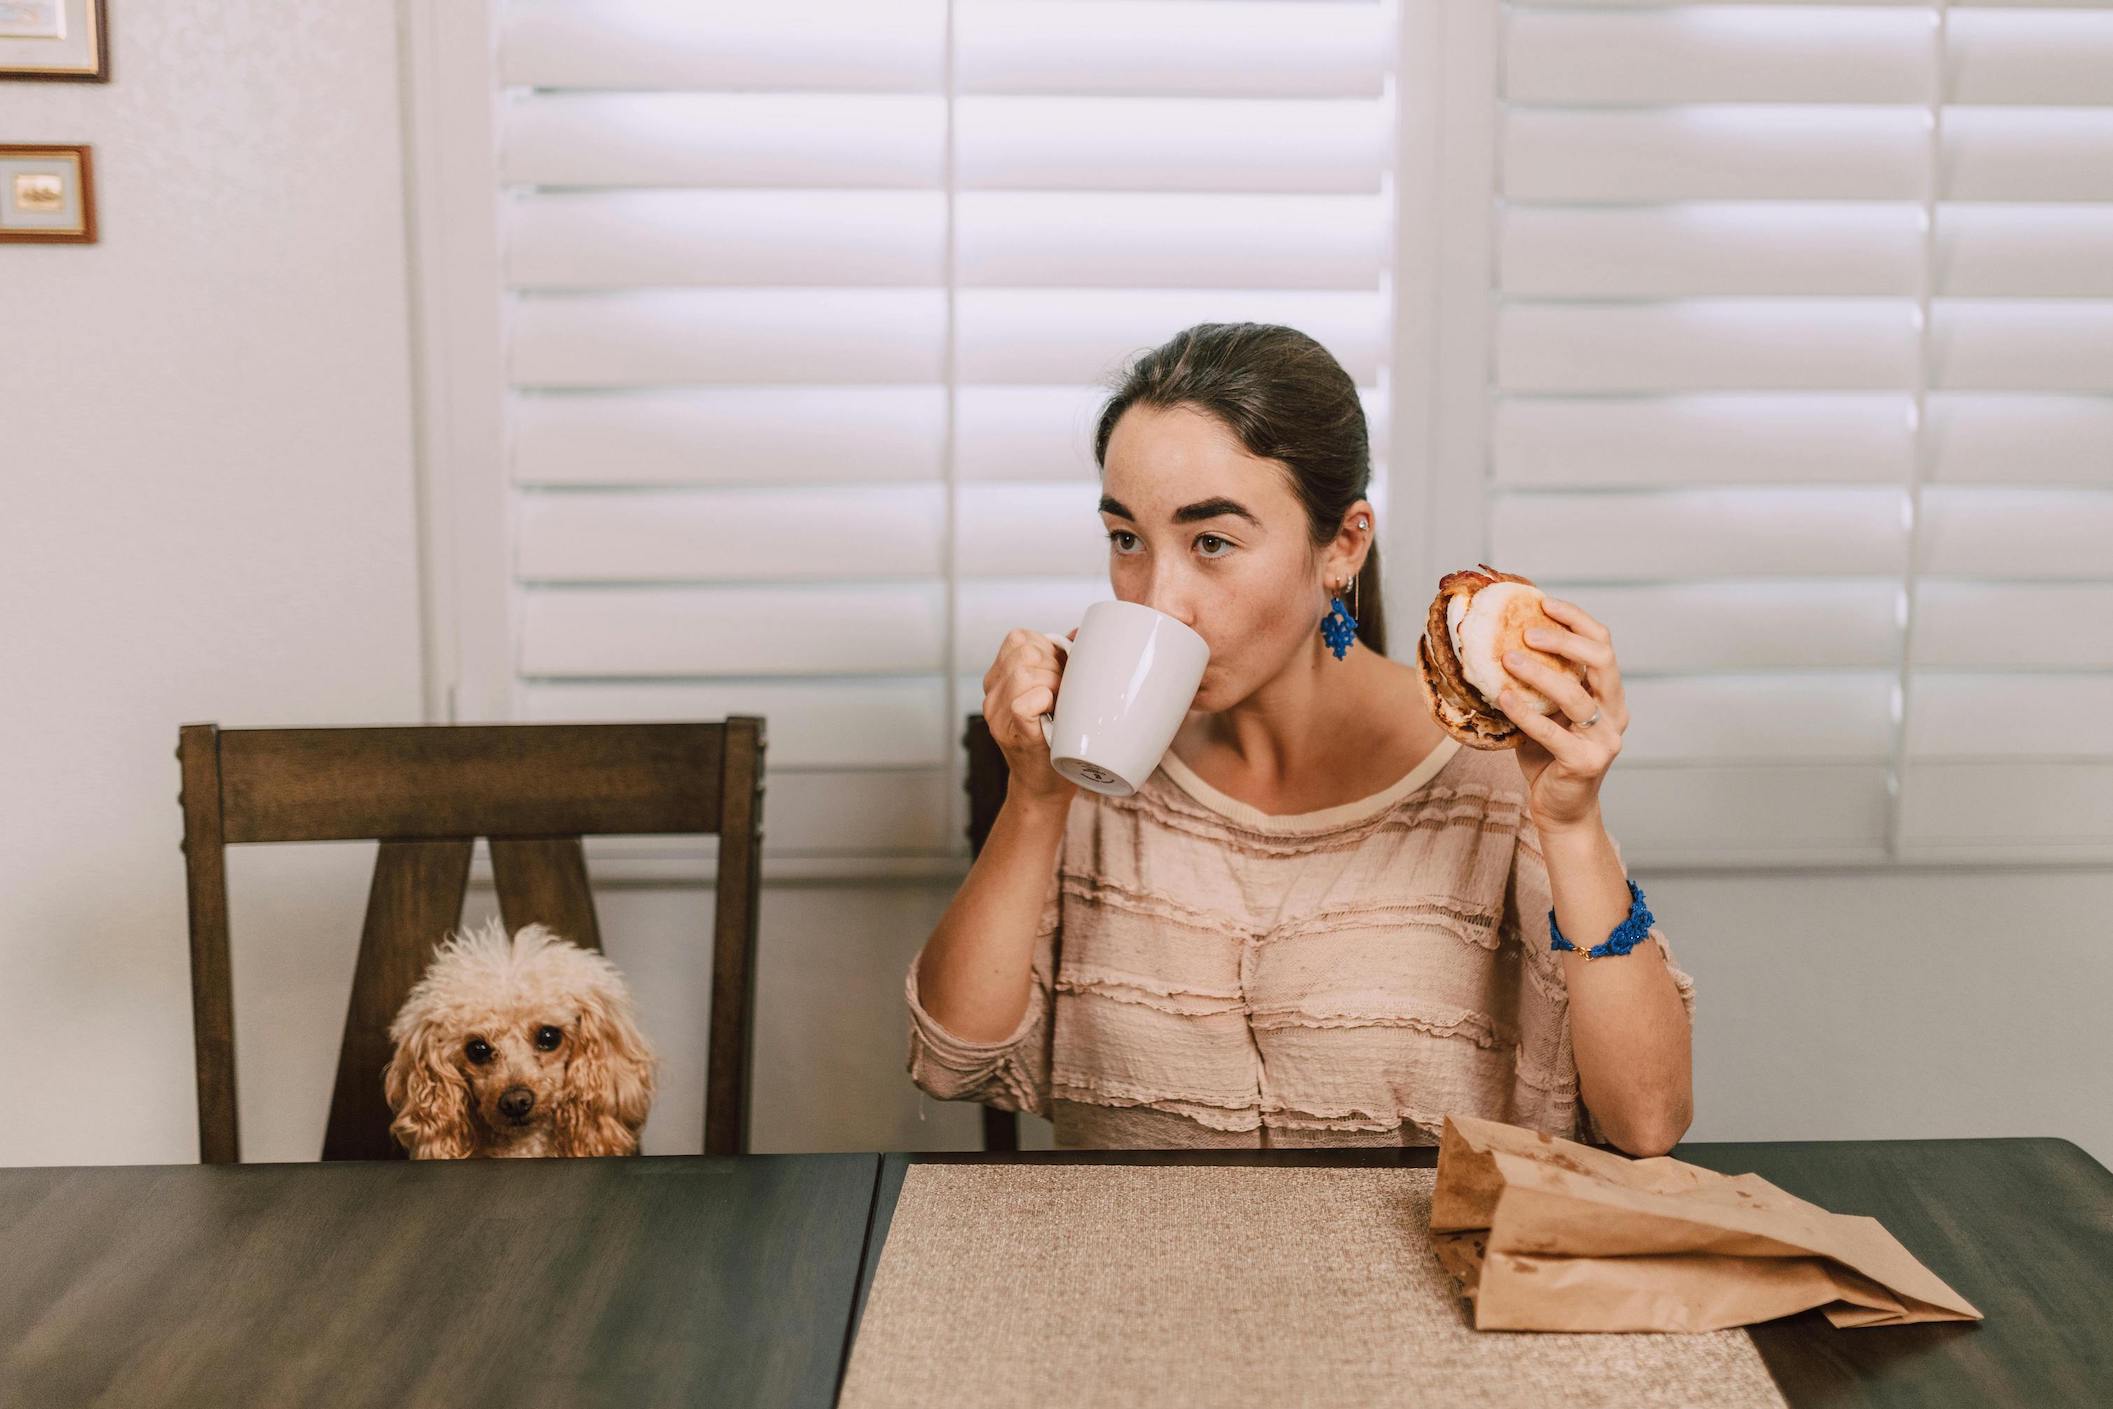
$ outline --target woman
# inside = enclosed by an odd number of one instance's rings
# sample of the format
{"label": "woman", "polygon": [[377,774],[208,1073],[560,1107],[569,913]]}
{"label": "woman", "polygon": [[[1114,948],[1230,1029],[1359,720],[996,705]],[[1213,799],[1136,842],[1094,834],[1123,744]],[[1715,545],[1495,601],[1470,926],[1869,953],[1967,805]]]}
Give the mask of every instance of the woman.
{"label": "woman", "polygon": [[[1667,1152],[1690,1124],[1692,984],[1663,940],[1590,961],[1584,954],[1635,912],[1618,851],[1602,824],[1596,796],[1629,719],[1609,632],[1574,604],[1546,602],[1561,628],[1529,643],[1585,664],[1584,683],[1522,663],[1516,677],[1557,701],[1564,717],[1516,716],[1527,738],[1515,752],[1463,749],[1428,716],[1413,670],[1386,657],[1366,428],[1353,380],[1312,338],[1276,325],[1202,324],[1140,357],[1103,410],[1096,433],[1114,595],[1172,614],[1205,637],[1212,654],[1191,710],[1158,771],[1130,798],[1084,793],[1052,770],[1038,722],[1059,689],[1063,659],[1038,632],[1012,631],[985,677],[984,715],[1010,766],[1009,791],[982,853],[907,975],[911,1077],[927,1093],[1044,1115],[1064,1147],[1249,1147],[1436,1143],[1446,1113],[1476,1114],[1645,1155]],[[1319,627],[1337,597],[1365,612],[1347,654],[1330,651]],[[1550,908],[1572,952],[1551,948]]]}

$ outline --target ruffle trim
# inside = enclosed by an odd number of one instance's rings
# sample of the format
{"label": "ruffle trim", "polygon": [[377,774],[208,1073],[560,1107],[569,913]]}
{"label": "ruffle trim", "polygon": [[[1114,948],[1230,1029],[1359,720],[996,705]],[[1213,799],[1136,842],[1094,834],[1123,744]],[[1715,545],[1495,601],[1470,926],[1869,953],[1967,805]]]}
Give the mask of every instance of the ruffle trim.
{"label": "ruffle trim", "polygon": [[[1228,1117],[1253,1116],[1280,1116],[1292,1119],[1334,1120],[1355,1119],[1385,1123],[1416,1116],[1416,1109],[1382,1110],[1350,1104],[1298,1106],[1278,1100],[1263,1100],[1254,1091],[1234,1094],[1156,1087],[1062,1067],[1052,1074],[1051,1091],[1082,1104],[1117,1107],[1164,1106],[1196,1107]],[[1574,1075],[1566,1085],[1548,1089],[1526,1081],[1529,1088],[1561,1105],[1578,1099],[1578,1086]],[[1063,1096],[1063,1092],[1085,1093],[1079,1097]]]}
{"label": "ruffle trim", "polygon": [[1324,909],[1256,935],[1258,944],[1277,943],[1361,929],[1396,930],[1409,923],[1440,929],[1473,946],[1496,952],[1501,946],[1501,913],[1450,897],[1438,899],[1379,903],[1361,907]]}
{"label": "ruffle trim", "polygon": [[[1226,1133],[1248,1133],[1264,1128],[1287,1131],[1383,1134],[1412,1126],[1436,1140],[1442,1136],[1445,1114],[1416,1109],[1379,1112],[1348,1106],[1311,1110],[1274,1103],[1250,1103],[1236,1107],[1167,1095],[1153,1096],[1105,1089],[1114,1083],[1088,1084],[1059,1081],[1053,1088],[1053,1101],[1105,1109],[1148,1109],[1188,1119],[1204,1127]],[[1559,1110],[1572,1103],[1557,1100],[1540,1104]]]}
{"label": "ruffle trim", "polygon": [[1119,812],[1129,812],[1164,829],[1251,855],[1289,857],[1355,848],[1375,834],[1388,831],[1408,832],[1465,826],[1516,837],[1530,819],[1518,795],[1469,784],[1453,789],[1424,788],[1410,795],[1414,799],[1366,820],[1314,832],[1283,834],[1246,828],[1192,800],[1170,781],[1165,789],[1146,788],[1124,798],[1099,798],[1097,804]]}
{"label": "ruffle trim", "polygon": [[1411,1012],[1395,1007],[1316,1007],[1304,1005],[1251,1006],[1238,992],[1197,990],[1107,972],[1068,971],[1055,982],[1057,992],[1097,997],[1181,1017],[1244,1015],[1253,1031],[1390,1029],[1414,1031],[1439,1039],[1464,1039],[1483,1049],[1519,1049],[1524,1041],[1520,1031],[1479,1010],[1463,1009]]}
{"label": "ruffle trim", "polygon": [[1067,973],[1056,979],[1056,992],[1100,997],[1109,1001],[1143,1007],[1177,1017],[1206,1017],[1244,1014],[1246,1002],[1237,992],[1210,992],[1193,990],[1127,975],[1088,971]]}
{"label": "ruffle trim", "polygon": [[1396,932],[1409,925],[1439,930],[1466,944],[1495,953],[1502,945],[1502,914],[1453,896],[1324,909],[1269,929],[1255,929],[1229,916],[1201,910],[1164,896],[1149,894],[1106,880],[1066,872],[1061,881],[1062,894],[1068,900],[1135,917],[1168,922],[1214,937],[1257,947],[1361,930]]}
{"label": "ruffle trim", "polygon": [[1343,1010],[1316,1012],[1308,1008],[1288,1006],[1253,1010],[1251,1025],[1255,1030],[1388,1028],[1413,1030],[1438,1038],[1463,1038],[1484,1049],[1516,1048],[1521,1044],[1518,1034],[1499,1023],[1490,1015],[1472,1010],[1458,1010],[1452,1017],[1433,1017],[1390,1010]]}
{"label": "ruffle trim", "polygon": [[1061,875],[1061,890],[1064,897],[1147,918],[1163,920],[1208,933],[1243,940],[1257,936],[1258,932],[1230,916],[1203,910],[1165,896],[1139,891],[1104,878],[1067,871]]}

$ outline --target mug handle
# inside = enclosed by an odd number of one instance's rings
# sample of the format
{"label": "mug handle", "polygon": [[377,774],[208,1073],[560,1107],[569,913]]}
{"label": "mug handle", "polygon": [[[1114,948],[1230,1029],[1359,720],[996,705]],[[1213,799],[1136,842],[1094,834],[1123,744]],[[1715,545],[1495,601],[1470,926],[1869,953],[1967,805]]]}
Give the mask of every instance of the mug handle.
{"label": "mug handle", "polygon": [[[1054,702],[1052,709],[1041,716],[1040,721],[1046,747],[1053,749],[1054,721]],[[1073,644],[1070,640],[1052,633],[1043,633],[1048,640],[1057,646],[1066,659]]]}

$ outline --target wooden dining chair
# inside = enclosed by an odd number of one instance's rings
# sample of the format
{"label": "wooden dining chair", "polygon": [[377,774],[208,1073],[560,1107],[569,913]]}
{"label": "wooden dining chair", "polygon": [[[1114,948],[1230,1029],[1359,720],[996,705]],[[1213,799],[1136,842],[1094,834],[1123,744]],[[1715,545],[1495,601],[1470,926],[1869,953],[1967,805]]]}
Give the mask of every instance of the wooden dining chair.
{"label": "wooden dining chair", "polygon": [[589,835],[704,834],[718,837],[704,1144],[706,1154],[744,1153],[748,1144],[765,721],[745,715],[711,723],[447,726],[222,730],[213,724],[184,725],[177,754],[181,767],[201,1162],[240,1161],[225,847],[236,844],[354,840],[379,841],[322,1154],[324,1160],[401,1158],[381,1078],[392,1051],[387,1028],[445,935],[460,923],[475,838],[487,837],[502,920],[509,932],[537,921],[586,948],[601,947],[581,838]]}
{"label": "wooden dining chair", "polygon": [[[968,758],[965,786],[969,799],[968,837],[973,855],[980,855],[1005,799],[1010,769],[984,718],[980,713],[968,716],[964,741]],[[1019,1123],[1016,1113],[985,1105],[982,1110],[983,1148],[987,1151],[1016,1151],[1019,1147]]]}

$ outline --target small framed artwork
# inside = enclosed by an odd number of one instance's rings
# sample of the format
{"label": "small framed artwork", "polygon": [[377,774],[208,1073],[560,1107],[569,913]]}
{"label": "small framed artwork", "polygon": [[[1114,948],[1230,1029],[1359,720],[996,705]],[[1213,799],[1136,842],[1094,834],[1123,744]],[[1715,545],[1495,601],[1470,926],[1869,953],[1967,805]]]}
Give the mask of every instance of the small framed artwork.
{"label": "small framed artwork", "polygon": [[12,79],[108,82],[109,72],[105,0],[0,0],[0,79]]}
{"label": "small framed artwork", "polygon": [[96,237],[91,150],[87,145],[0,145],[0,242],[95,243]]}

